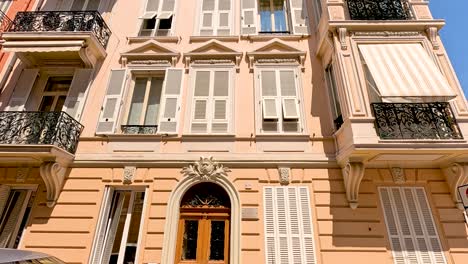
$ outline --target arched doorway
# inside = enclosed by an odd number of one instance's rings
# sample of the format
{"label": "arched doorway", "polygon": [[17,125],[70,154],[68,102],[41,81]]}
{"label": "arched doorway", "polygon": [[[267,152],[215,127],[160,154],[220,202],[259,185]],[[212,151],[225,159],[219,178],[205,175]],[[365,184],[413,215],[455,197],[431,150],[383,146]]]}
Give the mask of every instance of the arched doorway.
{"label": "arched doorway", "polygon": [[229,254],[231,205],[229,196],[223,188],[216,184],[212,183],[201,183],[192,187],[186,192],[181,201],[177,240],[177,246],[174,263],[195,264],[229,264]]}

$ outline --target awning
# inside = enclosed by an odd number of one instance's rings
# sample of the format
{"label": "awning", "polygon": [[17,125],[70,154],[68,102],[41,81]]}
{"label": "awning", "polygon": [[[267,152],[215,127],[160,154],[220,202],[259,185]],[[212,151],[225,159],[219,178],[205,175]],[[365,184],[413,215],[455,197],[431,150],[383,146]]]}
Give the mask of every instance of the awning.
{"label": "awning", "polygon": [[456,94],[421,44],[360,44],[359,48],[380,94],[383,102],[424,102],[447,101],[457,96]]}

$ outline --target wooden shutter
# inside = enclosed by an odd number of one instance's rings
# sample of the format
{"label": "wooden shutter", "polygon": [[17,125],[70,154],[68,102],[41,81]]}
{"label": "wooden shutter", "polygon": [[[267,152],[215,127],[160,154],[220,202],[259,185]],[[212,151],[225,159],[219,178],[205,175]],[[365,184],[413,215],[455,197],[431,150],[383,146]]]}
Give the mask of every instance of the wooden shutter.
{"label": "wooden shutter", "polygon": [[109,215],[112,204],[114,191],[111,187],[106,187],[104,194],[103,202],[101,206],[100,217],[96,229],[95,240],[93,244],[92,251],[92,259],[91,263],[95,264],[99,264],[106,236],[107,231],[107,227],[109,224],[110,217]]}
{"label": "wooden shutter", "polygon": [[158,13],[160,0],[147,0],[144,14],[139,18],[146,19],[153,19],[157,14]]}
{"label": "wooden shutter", "polygon": [[126,70],[112,70],[110,76],[107,89],[106,94],[102,108],[96,131],[96,134],[103,134],[114,133],[115,127],[117,123],[120,108],[122,101],[122,96],[125,84],[126,76]]}
{"label": "wooden shutter", "polygon": [[276,75],[276,70],[263,70],[260,74],[262,101],[263,119],[268,119],[266,120],[275,119],[275,120],[279,119],[279,98],[277,86]]}
{"label": "wooden shutter", "polygon": [[112,211],[109,218],[108,232],[106,233],[106,237],[104,240],[104,248],[103,248],[101,261],[98,263],[109,263],[110,257],[115,239],[120,218],[125,200],[125,196],[123,192],[115,192],[115,206]]}
{"label": "wooden shutter", "polygon": [[161,108],[158,129],[158,133],[177,134],[180,105],[180,100],[182,87],[183,75],[183,69],[168,68],[166,71],[164,83],[163,88],[163,95],[161,101]]}
{"label": "wooden shutter", "polygon": [[231,72],[228,70],[215,70],[213,73],[213,89],[212,106],[211,131],[214,133],[227,133],[229,129],[230,111],[229,112],[230,100],[230,92]]}
{"label": "wooden shutter", "polygon": [[398,264],[427,263],[445,264],[446,263],[432,215],[424,189],[421,187],[380,187],[379,190],[382,207],[384,211],[385,219],[394,258],[394,263]]}
{"label": "wooden shutter", "polygon": [[302,0],[289,0],[290,4],[291,8],[290,7],[294,34],[298,34],[303,35],[309,34],[308,27],[308,19],[307,14],[306,1]]}
{"label": "wooden shutter", "polygon": [[231,35],[232,31],[231,32],[232,24],[232,5],[231,0],[219,0],[218,2],[217,25],[217,35],[222,36],[227,35]]}
{"label": "wooden shutter", "polygon": [[15,230],[17,230],[17,226],[21,223],[22,219],[21,218],[23,206],[27,195],[27,191],[16,191],[10,193],[16,196],[16,200],[10,199],[8,204],[6,204],[5,209],[9,211],[9,215],[5,216],[9,218],[4,218],[4,224],[2,232],[0,234],[0,247],[3,248],[7,247],[11,247],[13,243],[12,243],[16,238],[16,234]]}
{"label": "wooden shutter", "polygon": [[215,10],[216,0],[202,0],[201,14],[200,21],[200,35],[205,36],[215,35],[214,28],[215,30],[215,18],[216,14]]}
{"label": "wooden shutter", "polygon": [[85,10],[88,10],[93,11],[98,10],[101,2],[105,2],[107,0],[88,0],[87,7],[86,5]]}
{"label": "wooden shutter", "polygon": [[68,113],[72,117],[76,120],[80,120],[83,109],[88,91],[88,87],[90,86],[91,78],[94,69],[76,69],[70,88],[68,95],[64,104],[64,111]]}
{"label": "wooden shutter", "polygon": [[316,263],[313,231],[309,192],[307,187],[264,187],[264,193],[265,241],[266,263],[295,264],[314,264]]}
{"label": "wooden shutter", "polygon": [[0,185],[0,221],[3,217],[3,212],[7,202],[9,196],[10,190],[11,189],[10,186],[4,185]]}
{"label": "wooden shutter", "polygon": [[210,119],[208,110],[210,102],[210,95],[212,75],[212,71],[208,70],[199,70],[195,72],[195,76],[193,98],[193,107],[191,127],[191,133],[208,133],[208,126]]}
{"label": "wooden shutter", "polygon": [[161,11],[164,12],[169,12],[174,13],[175,5],[175,0],[162,0],[163,2],[162,1],[162,6]]}
{"label": "wooden shutter", "polygon": [[257,1],[251,0],[242,0],[241,5],[242,9],[241,26],[241,34],[246,35],[252,34],[256,34],[257,32],[257,25],[256,21],[257,13]]}
{"label": "wooden shutter", "polygon": [[284,119],[299,119],[299,101],[297,97],[296,79],[294,70],[279,70],[280,87],[282,102],[282,110]]}
{"label": "wooden shutter", "polygon": [[12,95],[10,99],[8,107],[5,109],[8,111],[13,111],[34,110],[32,109],[25,109],[25,105],[33,87],[37,78],[40,69],[24,69],[21,74],[18,80]]}

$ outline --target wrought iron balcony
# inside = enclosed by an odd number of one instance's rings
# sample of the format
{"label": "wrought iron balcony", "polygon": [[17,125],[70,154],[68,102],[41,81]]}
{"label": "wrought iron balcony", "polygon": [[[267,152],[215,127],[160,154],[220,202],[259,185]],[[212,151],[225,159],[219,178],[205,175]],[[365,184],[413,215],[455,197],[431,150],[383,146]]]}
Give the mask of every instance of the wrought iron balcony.
{"label": "wrought iron balcony", "polygon": [[11,20],[4,12],[0,11],[0,34],[4,33],[2,32],[7,32],[11,26],[12,25],[12,21]]}
{"label": "wrought iron balcony", "polygon": [[463,137],[450,107],[449,103],[443,102],[435,103],[373,103],[372,106],[375,118],[375,124],[377,132],[381,139],[462,139]]}
{"label": "wrought iron balcony", "polygon": [[347,0],[348,9],[352,20],[407,20],[411,18],[411,15],[409,5],[406,0]]}
{"label": "wrought iron balcony", "polygon": [[80,123],[64,112],[26,112],[6,111],[0,113],[0,144],[36,145],[54,145],[70,153],[75,154],[80,135],[82,131],[83,127]]}
{"label": "wrought iron balcony", "polygon": [[30,12],[18,12],[8,32],[92,32],[102,46],[106,48],[111,34],[110,30],[98,11],[32,11]]}
{"label": "wrought iron balcony", "polygon": [[158,130],[158,126],[156,125],[122,125],[121,128],[123,134],[144,135],[152,135],[156,134]]}

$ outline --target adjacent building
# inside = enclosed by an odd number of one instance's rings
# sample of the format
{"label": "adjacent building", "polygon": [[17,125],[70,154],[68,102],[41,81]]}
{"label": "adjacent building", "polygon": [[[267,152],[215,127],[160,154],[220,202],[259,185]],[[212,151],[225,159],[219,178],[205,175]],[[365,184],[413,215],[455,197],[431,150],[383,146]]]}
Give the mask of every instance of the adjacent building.
{"label": "adjacent building", "polygon": [[2,35],[2,51],[9,53],[1,78],[0,119],[0,246],[47,252],[69,263],[233,263],[384,263],[466,263],[468,259],[468,231],[455,187],[468,183],[468,105],[438,34],[445,21],[432,18],[427,1],[419,0],[200,0],[192,1],[170,0],[37,0],[29,10],[11,17],[13,23]]}

